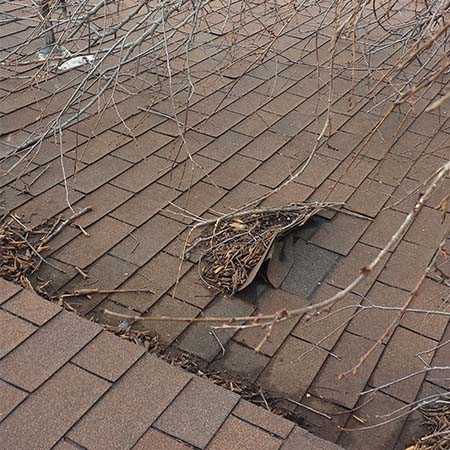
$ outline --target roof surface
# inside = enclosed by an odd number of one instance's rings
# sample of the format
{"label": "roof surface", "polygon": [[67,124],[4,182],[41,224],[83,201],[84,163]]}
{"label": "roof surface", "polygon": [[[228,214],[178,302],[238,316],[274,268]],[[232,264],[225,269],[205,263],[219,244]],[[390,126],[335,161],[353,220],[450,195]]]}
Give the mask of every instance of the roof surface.
{"label": "roof surface", "polygon": [[0,350],[0,395],[2,399],[0,410],[0,435],[3,449],[43,450],[48,449],[151,449],[158,450],[219,449],[259,449],[270,450],[307,449],[340,450],[338,446],[321,440],[285,419],[241,399],[238,395],[196,376],[189,374],[146,352],[143,348],[103,330],[100,325],[93,323],[12,284],[1,280],[0,303]]}
{"label": "roof surface", "polygon": [[[89,322],[22,291],[6,302],[4,291],[2,309],[9,331],[2,334],[8,354],[0,360],[0,377],[10,405],[0,426],[9,441],[49,449],[65,436],[70,440],[59,446],[71,449],[72,441],[90,450],[124,440],[117,448],[146,448],[145,439],[161,440],[161,448],[174,448],[171,435],[196,448],[233,448],[236,436],[274,448],[296,448],[295,439],[314,439],[283,421],[202,380],[175,369],[108,334],[91,321],[117,327],[122,319],[105,314],[105,308],[124,314],[183,317],[233,317],[291,309],[324,300],[347,286],[386,244],[413,207],[424,182],[449,159],[447,110],[424,113],[427,102],[418,101],[410,115],[401,110],[390,115],[366,146],[361,145],[388,108],[390,91],[384,83],[375,84],[377,70],[392,65],[392,55],[401,48],[394,43],[375,53],[370,71],[359,70],[352,80],[352,40],[342,41],[336,56],[340,69],[335,78],[331,123],[304,173],[261,203],[265,206],[281,206],[304,201],[342,201],[360,217],[327,211],[295,235],[290,268],[282,265],[280,288],[260,287],[243,296],[226,297],[203,286],[194,261],[179,262],[191,220],[186,212],[208,218],[212,212],[228,213],[282,185],[304,163],[321,132],[327,108],[329,71],[317,66],[328,61],[332,36],[329,28],[315,34],[322,9],[305,8],[285,27],[264,59],[254,59],[262,27],[251,11],[270,21],[272,12],[257,4],[243,14],[237,1],[232,3],[225,33],[212,32],[223,23],[219,5],[209,24],[200,26],[192,52],[190,74],[196,86],[186,115],[186,77],[180,60],[168,78],[164,59],[143,66],[118,86],[113,105],[103,98],[62,134],[62,145],[51,136],[29,154],[26,150],[1,162],[3,171],[17,163],[13,170],[0,178],[4,214],[14,212],[29,229],[57,216],[69,217],[72,213],[90,205],[93,209],[63,229],[43,255],[52,266],[43,264],[31,281],[52,296],[82,288],[115,289],[152,289],[154,293],[131,292],[74,297],[64,300]],[[158,334],[161,348],[188,355],[203,367],[243,378],[296,403],[285,403],[312,433],[352,450],[403,449],[425,430],[417,413],[372,429],[390,413],[422,398],[448,388],[448,374],[422,371],[425,366],[450,366],[449,352],[438,345],[450,340],[448,316],[408,313],[355,374],[339,376],[353,368],[380,337],[397,312],[370,308],[374,305],[400,307],[421,280],[448,228],[437,208],[450,187],[448,176],[400,241],[371,274],[330,312],[312,318],[296,317],[276,327],[258,354],[254,350],[265,334],[260,329],[214,331],[206,324],[182,322],[137,322],[133,328]],[[82,68],[36,80],[30,87],[23,84],[35,71],[31,66],[1,67],[0,155],[6,155],[42,131],[76,89]],[[421,284],[410,306],[418,309],[447,311],[449,287],[429,274]],[[35,26],[23,19],[1,37],[2,48],[13,49]],[[234,23],[245,23],[235,35],[243,58],[230,61],[226,47]],[[1,12],[27,17],[29,6],[1,2]],[[370,398],[360,393],[417,372],[415,376],[376,391]],[[380,30],[365,33],[366,44],[380,40]],[[434,87],[423,96],[429,103],[439,92]],[[181,140],[173,112],[186,130]],[[181,426],[198,416],[203,425]],[[30,434],[16,432],[25,421]],[[80,101],[94,98],[95,86]],[[3,289],[12,294],[15,288],[3,283]]]}

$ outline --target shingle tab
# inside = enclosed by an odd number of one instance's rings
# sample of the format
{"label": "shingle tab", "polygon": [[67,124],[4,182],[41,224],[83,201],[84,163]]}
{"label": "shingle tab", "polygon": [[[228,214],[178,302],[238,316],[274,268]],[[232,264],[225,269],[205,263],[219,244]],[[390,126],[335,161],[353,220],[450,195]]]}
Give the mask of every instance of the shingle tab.
{"label": "shingle tab", "polygon": [[155,427],[165,432],[197,447],[204,448],[220,427],[239,399],[238,395],[232,393],[209,382],[196,377],[180,394],[175,400],[156,422]]}
{"label": "shingle tab", "polygon": [[81,369],[69,364],[63,368],[53,377],[44,384],[40,390],[30,396],[0,424],[1,447],[5,449],[44,450],[52,448],[56,443],[68,430],[94,403],[109,387],[109,383]]}
{"label": "shingle tab", "polygon": [[32,391],[43,383],[101,331],[101,327],[95,323],[84,320],[70,313],[63,311],[44,327],[40,329],[24,343],[0,361],[0,377],[5,380],[28,391]]}
{"label": "shingle tab", "polygon": [[113,390],[92,408],[90,412],[69,432],[68,437],[83,446],[92,450],[115,450],[131,448],[154,421],[168,406],[191,378],[191,376],[170,366],[155,357],[145,356],[127,372],[115,386]]}

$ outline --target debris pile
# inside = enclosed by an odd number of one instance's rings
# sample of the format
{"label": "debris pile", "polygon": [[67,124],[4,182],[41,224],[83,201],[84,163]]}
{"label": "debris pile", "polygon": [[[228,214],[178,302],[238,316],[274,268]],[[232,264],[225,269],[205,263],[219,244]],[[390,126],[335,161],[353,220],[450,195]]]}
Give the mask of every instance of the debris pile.
{"label": "debris pile", "polygon": [[334,203],[314,202],[312,203],[301,203],[281,208],[274,208],[260,209],[228,215],[211,222],[205,227],[202,234],[191,244],[191,249],[195,248],[200,251],[199,267],[200,277],[207,285],[227,294],[231,294],[241,290],[248,286],[254,278],[268,256],[275,241],[285,235],[288,231],[305,224],[308,219],[323,209],[335,209],[343,205],[340,203]]}
{"label": "debris pile", "polygon": [[25,225],[21,223],[19,218],[12,215],[0,222],[0,277],[18,284],[27,289],[33,290],[29,277],[39,268],[43,259],[40,253],[47,248],[41,243],[52,227],[47,225],[39,229],[31,230]]}
{"label": "debris pile", "polygon": [[43,262],[55,268],[56,270],[61,271],[59,268],[54,266],[41,255],[50,248],[47,244],[69,224],[74,220],[92,209],[91,207],[87,207],[74,214],[66,220],[60,217],[33,228],[28,227],[17,215],[11,214],[3,218],[0,222],[0,277],[16,283],[29,290],[34,290],[29,277],[38,270]]}

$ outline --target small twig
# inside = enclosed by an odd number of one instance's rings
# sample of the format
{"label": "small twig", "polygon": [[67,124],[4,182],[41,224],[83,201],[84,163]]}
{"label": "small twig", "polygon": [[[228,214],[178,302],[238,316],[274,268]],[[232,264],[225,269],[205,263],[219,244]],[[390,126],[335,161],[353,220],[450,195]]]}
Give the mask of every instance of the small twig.
{"label": "small twig", "polygon": [[103,290],[94,288],[92,289],[84,289],[76,290],[71,293],[62,294],[57,297],[61,299],[64,298],[82,296],[86,296],[96,294],[104,294],[127,293],[151,293],[153,294],[156,293],[152,290],[147,288],[141,289],[123,289]]}
{"label": "small twig", "polygon": [[289,398],[287,398],[288,401],[298,406],[302,407],[330,420],[332,419],[330,416],[307,405],[304,404]]}
{"label": "small twig", "polygon": [[31,232],[32,230],[20,221],[14,214],[10,214],[10,217],[18,224],[27,232]]}
{"label": "small twig", "polygon": [[75,270],[81,275],[83,279],[86,279],[90,277],[82,270],[82,269],[77,266],[74,266]]}
{"label": "small twig", "polygon": [[259,392],[261,397],[267,410],[270,412],[271,412],[271,410],[267,401],[264,394],[263,390],[260,387]]}
{"label": "small twig", "polygon": [[211,330],[210,332],[209,330],[209,334],[213,336],[217,342],[221,349],[222,355],[222,357],[224,357],[226,352],[224,347],[214,330]]}
{"label": "small twig", "polygon": [[134,253],[137,248],[138,247],[140,243],[136,237],[134,236],[132,232],[128,233],[128,235],[134,239],[135,243],[135,245],[133,247],[131,251],[131,253]]}
{"label": "small twig", "polygon": [[64,270],[59,268],[53,264],[47,261],[45,258],[40,255],[39,251],[35,249],[31,243],[23,236],[19,233],[13,230],[12,230],[14,234],[15,234],[23,240],[28,246],[34,254],[38,257],[40,261],[46,264],[60,272],[65,274],[66,273]]}
{"label": "small twig", "polygon": [[62,231],[64,227],[82,215],[92,210],[92,209],[91,205],[87,207],[74,214],[70,217],[62,222],[61,223],[56,229],[40,242],[40,246],[42,246],[49,242],[51,240]]}
{"label": "small twig", "polygon": [[76,223],[76,227],[81,231],[84,236],[89,237],[90,237],[90,235],[81,225],[77,224]]}
{"label": "small twig", "polygon": [[50,165],[47,165],[31,182],[26,184],[27,189],[29,190],[29,189],[44,173],[49,169]]}

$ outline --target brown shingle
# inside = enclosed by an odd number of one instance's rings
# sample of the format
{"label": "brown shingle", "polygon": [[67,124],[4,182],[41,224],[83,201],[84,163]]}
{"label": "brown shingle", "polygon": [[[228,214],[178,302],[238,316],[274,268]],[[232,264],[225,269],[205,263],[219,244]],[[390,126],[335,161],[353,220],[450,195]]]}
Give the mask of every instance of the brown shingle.
{"label": "brown shingle", "polygon": [[[298,142],[297,137],[307,134],[311,134],[310,132],[305,130],[306,126],[314,120],[314,116],[310,114],[303,112],[292,110],[285,115],[278,121],[270,127],[270,131],[274,132],[279,135],[293,138]],[[289,148],[292,145],[287,144]],[[314,148],[313,144],[310,149]]]}
{"label": "brown shingle", "polygon": [[[73,207],[77,210],[86,207],[91,206],[92,210],[75,220],[74,223],[83,227],[87,227],[113,210],[123,203],[132,196],[132,193],[108,184],[106,184],[93,192],[87,195]],[[52,248],[54,248],[54,240],[51,241]],[[67,216],[72,215],[72,212],[67,212]]]}
{"label": "brown shingle", "polygon": [[263,185],[273,189],[280,185],[284,181],[288,179],[297,169],[301,162],[278,154],[274,154],[251,174],[247,179],[254,183]]}
{"label": "brown shingle", "polygon": [[279,119],[279,116],[262,110],[260,110],[249,116],[232,129],[246,135],[253,137],[257,136],[268,129],[271,125]]}
{"label": "brown shingle", "polygon": [[19,345],[36,330],[36,327],[29,323],[4,311],[0,310],[0,358],[2,358]]}
{"label": "brown shingle", "polygon": [[79,353],[72,359],[73,362],[87,370],[111,381],[116,381],[136,360],[144,353],[144,349],[108,332],[104,331],[92,341]]}
{"label": "brown shingle", "polygon": [[171,168],[171,162],[157,156],[152,155],[145,159],[135,164],[119,176],[111,181],[111,184],[123,189],[134,192],[138,192],[145,188],[169,171]]}
{"label": "brown shingle", "polygon": [[263,107],[264,110],[281,116],[285,115],[292,110],[297,106],[305,100],[297,95],[292,94],[288,92],[283,92],[274,99],[268,103]]}
{"label": "brown shingle", "polygon": [[[385,183],[392,186],[398,186],[404,178],[406,174],[410,169],[413,163],[412,161],[401,156],[395,155],[388,153],[378,164],[371,173],[370,178],[378,182]],[[378,147],[384,148],[383,143]]]}
{"label": "brown shingle", "polygon": [[[324,441],[303,429],[296,426],[295,428],[289,437],[285,442],[281,448],[281,450],[345,450],[337,445],[327,441]],[[353,450],[357,450],[356,446]]]}
{"label": "brown shingle", "polygon": [[120,174],[129,168],[131,165],[130,163],[110,155],[108,155],[103,158],[88,166],[77,174],[76,179],[76,189],[84,193],[90,193]]}
{"label": "brown shingle", "polygon": [[[353,315],[356,311],[356,307],[360,302],[360,297],[349,293],[344,299],[342,299],[329,308],[328,315],[325,311],[312,317],[304,316],[302,318],[294,329],[291,334],[303,340],[331,351],[338,341],[344,330],[347,322]],[[326,284],[319,289],[314,297],[313,303],[318,303],[327,299],[338,293],[341,290]],[[311,344],[310,350],[314,352],[320,349],[314,349]]]}
{"label": "brown shingle", "polygon": [[108,130],[92,138],[87,142],[68,153],[68,156],[88,164],[91,164],[106,155],[113,152],[113,150],[125,144],[131,140],[130,138],[119,134],[113,131]]}
{"label": "brown shingle", "polygon": [[343,431],[338,443],[348,450],[385,450],[392,447],[392,443],[395,443],[401,431],[406,415],[402,418],[398,420],[392,421],[382,427],[374,427],[366,430],[354,431],[359,428],[373,426],[388,420],[385,416],[395,410],[404,407],[405,404],[381,392],[376,392],[371,401],[364,405],[368,398],[361,398],[359,404],[361,406],[356,414],[359,419],[363,419],[365,423],[362,425],[360,420],[355,419],[351,417],[345,427],[353,431]]}
{"label": "brown shingle", "polygon": [[196,154],[192,159],[188,159],[182,163],[178,164],[171,172],[163,176],[159,181],[162,184],[171,188],[184,192],[199,181],[203,179],[220,164],[216,161],[212,160]]}
{"label": "brown shingle", "polygon": [[434,249],[438,247],[443,238],[445,238],[447,233],[449,221],[448,217],[443,223],[442,220],[442,212],[433,208],[424,207],[418,214],[405,236],[405,240],[427,247]]}
{"label": "brown shingle", "polygon": [[148,261],[176,236],[181,232],[184,226],[180,223],[160,215],[156,215],[132,233],[133,237],[129,236],[123,240],[110,251],[112,255],[138,265],[142,265]]}
{"label": "brown shingle", "polygon": [[[434,353],[434,350],[421,354],[419,360],[418,354],[432,349],[436,346],[436,342],[432,340],[400,327],[398,327],[388,344],[378,364],[373,373],[371,381],[371,385],[377,387],[422,370],[430,363]],[[383,389],[384,392],[400,400],[407,402],[415,401],[416,395],[425,376],[425,372],[423,372],[400,382],[391,385]]]}
{"label": "brown shingle", "polygon": [[207,448],[209,450],[277,450],[280,448],[282,441],[266,432],[235,417],[230,416],[215,436]]}
{"label": "brown shingle", "polygon": [[404,316],[401,322],[402,326],[422,335],[438,341],[442,339],[449,321],[448,315],[440,314],[440,312],[448,314],[449,309],[450,291],[447,285],[436,282],[428,278],[425,278],[419,289],[414,296],[409,306],[409,309],[416,309],[428,311],[435,311],[437,314],[427,313],[428,314],[407,312]]}
{"label": "brown shingle", "polygon": [[189,384],[171,404],[165,412],[159,417],[154,426],[162,431],[176,437],[197,447],[205,448],[208,443],[220,427],[239,399],[238,395],[230,392],[207,381],[195,377]]}
{"label": "brown shingle", "polygon": [[44,384],[38,391],[31,395],[0,424],[0,434],[2,438],[2,447],[8,449],[46,450],[52,448],[56,443],[69,429],[101,396],[110,387],[109,383],[81,369],[69,364],[63,368],[53,377]]}
{"label": "brown shingle", "polygon": [[360,394],[364,389],[373,369],[377,363],[383,349],[380,345],[370,356],[356,373],[341,377],[342,374],[352,369],[358,362],[361,357],[373,346],[373,342],[367,339],[344,332],[336,345],[333,349],[333,356],[329,355],[325,363],[310,388],[311,393],[321,398],[325,398],[332,402],[350,409],[354,407],[359,398]]}
{"label": "brown shingle", "polygon": [[133,448],[133,450],[191,450],[190,445],[189,447],[180,442],[175,439],[152,428],[150,428],[142,437]]}
{"label": "brown shingle", "polygon": [[[318,398],[312,395],[308,394],[301,399],[301,406],[297,406],[295,413],[302,417],[302,427],[316,436],[331,442],[336,442],[341,433],[341,430],[345,425],[350,414],[347,409],[326,400],[326,398]],[[326,415],[317,414],[318,410]]]}
{"label": "brown shingle", "polygon": [[134,140],[121,147],[113,152],[113,155],[133,163],[136,163],[148,157],[159,150],[162,147],[170,142],[174,138],[155,132],[154,130],[150,130],[145,133]]}
{"label": "brown shingle", "polygon": [[227,214],[236,210],[238,206],[242,207],[248,203],[252,202],[271,191],[268,188],[243,180],[214,205],[212,209],[216,211],[222,212]]}
{"label": "brown shingle", "polygon": [[214,183],[218,186],[227,189],[232,189],[245,179],[260,163],[253,159],[237,154],[229,159],[212,172],[210,176],[206,181],[212,183]]}
{"label": "brown shingle", "polygon": [[[125,281],[136,270],[136,266],[126,261],[117,258],[108,254],[104,254],[85,270],[89,277],[85,279],[77,272],[77,276],[68,283],[64,285],[62,291],[72,293],[76,290],[81,289],[91,289],[108,290],[115,289]],[[66,298],[66,302],[72,307],[76,309],[79,314],[85,315],[98,305],[108,294],[95,294],[90,296],[75,296]]]}
{"label": "brown shingle", "polygon": [[433,249],[404,241],[402,241],[391,256],[384,269],[379,276],[379,280],[389,285],[408,290],[412,290],[420,279],[431,259],[434,252]]}
{"label": "brown shingle", "polygon": [[93,450],[111,450],[131,448],[154,421],[167,407],[184,387],[191,377],[183,372],[154,357],[146,355],[126,373],[110,392],[97,403],[68,434],[68,437],[83,446]]}
{"label": "brown shingle", "polygon": [[51,449],[53,450],[79,450],[79,447],[67,440],[60,440],[62,441],[58,442],[56,446]]}
{"label": "brown shingle", "polygon": [[[185,302],[179,300],[169,295],[166,295],[159,300],[144,316],[149,316],[158,317],[162,316],[173,317],[195,317],[199,315],[201,310]],[[188,321],[173,322],[143,321],[135,323],[134,329],[145,331],[149,331],[159,336],[158,342],[163,346],[169,346],[189,325]]]}
{"label": "brown shingle", "polygon": [[[190,189],[175,200],[173,203],[180,208],[182,208],[192,214],[200,216],[206,212],[210,208],[226,194],[225,190],[215,186],[211,188],[211,185],[204,182],[200,181]],[[165,211],[168,216],[188,224],[194,221],[189,217],[183,217],[183,212],[174,206],[170,205]]]}
{"label": "brown shingle", "polygon": [[157,213],[169,203],[167,202],[174,200],[179,194],[178,192],[170,188],[157,183],[152,183],[152,184],[140,192],[134,195],[127,201],[111,213],[110,216],[135,226],[140,226]]}
{"label": "brown shingle", "polygon": [[263,372],[258,381],[263,388],[274,391],[280,392],[280,391],[294,399],[299,399],[304,395],[315,377],[326,358],[326,352],[311,351],[311,345],[299,339],[289,336]]}
{"label": "brown shingle", "polygon": [[[329,283],[340,288],[344,288],[351,282],[358,277],[362,269],[370,263],[379,254],[379,249],[358,242],[344,259],[341,260],[333,274],[330,276]],[[384,257],[371,273],[367,273],[367,277],[354,287],[353,292],[365,295],[377,278],[380,272],[383,268],[388,258],[389,257]]]}
{"label": "brown shingle", "polygon": [[299,183],[291,182],[280,190],[269,197],[261,203],[265,207],[276,207],[280,205],[287,205],[298,202],[303,202],[315,191],[311,188],[300,184]]}
{"label": "brown shingle", "polygon": [[446,163],[446,160],[430,155],[425,154],[420,157],[415,163],[409,172],[407,177],[421,182],[425,182],[432,174]]}
{"label": "brown shingle", "polygon": [[[32,228],[44,222],[55,215],[61,212],[67,208],[66,193],[64,186],[57,185],[40,195],[35,197],[24,205],[18,208],[15,212],[21,217],[23,222],[26,222],[28,226]],[[69,199],[72,204],[84,196],[80,193],[69,189]]]}
{"label": "brown shingle", "polygon": [[256,138],[252,140],[249,144],[240,151],[241,155],[245,156],[262,161],[267,159],[274,154],[287,142],[289,141],[289,138],[269,131],[265,131],[260,135]]}
{"label": "brown shingle", "polygon": [[351,186],[356,187],[360,186],[377,164],[377,161],[360,155],[357,156],[351,155],[345,159],[333,173],[330,178],[333,180],[338,181]]}
{"label": "brown shingle", "polygon": [[17,285],[7,281],[2,278],[0,278],[0,304],[1,304],[7,300],[15,294],[20,291],[21,287]]}
{"label": "brown shingle", "polygon": [[84,268],[91,264],[126,236],[133,230],[132,226],[109,217],[105,217],[87,229],[89,237],[82,234],[61,249],[52,256],[65,262],[79,267]]}
{"label": "brown shingle", "polygon": [[419,197],[419,193],[421,184],[418,181],[409,179],[410,178],[404,178],[394,192],[391,200],[387,202],[387,207],[397,211],[408,213],[413,209]]}
{"label": "brown shingle", "polygon": [[339,161],[336,160],[327,156],[316,154],[306,168],[296,180],[298,182],[309,186],[315,188],[319,187],[329,176],[334,169],[339,165]]}
{"label": "brown shingle", "polygon": [[234,415],[263,429],[282,438],[287,438],[294,425],[293,423],[282,417],[268,411],[262,407],[259,407],[247,401],[241,399],[233,411],[233,415]]}
{"label": "brown shingle", "polygon": [[[366,309],[357,314],[348,325],[347,330],[360,336],[363,336],[374,341],[378,340],[383,334],[394,318],[398,315],[398,311],[393,311],[378,309]],[[404,304],[409,294],[404,290],[389,286],[382,283],[376,282],[370,290],[362,304],[364,306],[369,306],[374,305],[382,307],[384,306],[401,308]]]}
{"label": "brown shingle", "polygon": [[36,284],[40,286],[44,283],[49,283],[42,289],[50,295],[56,294],[60,288],[76,276],[78,273],[74,267],[61,262],[50,257],[46,257],[46,260],[56,267],[64,271],[64,273],[56,270],[52,267],[46,264],[42,265],[37,273],[33,274],[30,278],[32,285],[36,286]]}
{"label": "brown shingle", "polygon": [[394,190],[394,188],[388,185],[369,179],[365,179],[356,191],[350,198],[347,204],[352,210],[370,217],[375,217],[390,197]]}
{"label": "brown shingle", "polygon": [[221,110],[213,115],[197,127],[197,131],[215,137],[217,137],[241,121],[245,116],[229,111],[225,110]]}
{"label": "brown shingle", "polygon": [[191,156],[197,153],[201,149],[213,140],[212,138],[192,130],[190,130],[183,134],[183,140],[179,137],[171,140],[169,143],[156,152],[156,155],[166,159],[171,162],[181,162],[187,160],[190,154]]}
{"label": "brown shingle", "polygon": [[247,116],[262,108],[260,107],[270,100],[266,95],[262,95],[254,91],[250,91],[250,92],[241,97],[237,100],[231,104],[227,106],[227,109],[234,112]]}
{"label": "brown shingle", "polygon": [[27,393],[24,392],[11,385],[0,380],[0,397],[2,400],[0,403],[0,422],[7,417],[8,414],[27,397]]}
{"label": "brown shingle", "polygon": [[342,131],[338,131],[331,136],[325,143],[318,148],[318,153],[337,159],[342,160],[351,154],[355,149],[360,139],[356,136],[346,132]]}
{"label": "brown shingle", "polygon": [[27,290],[23,290],[3,305],[3,308],[10,312],[30,321],[39,326],[44,324],[58,313],[62,309],[58,305],[42,299],[32,292]]}
{"label": "brown shingle", "polygon": [[[450,340],[450,327],[448,326],[446,331],[443,337],[441,342],[446,343],[437,349],[432,360],[431,367],[450,367],[450,353],[448,350],[448,343]],[[447,393],[450,386],[450,369],[446,369],[442,370],[435,370],[431,371],[426,375],[426,379],[434,384],[444,388]],[[423,386],[427,385],[426,381]]]}
{"label": "brown shingle", "polygon": [[244,146],[250,142],[251,138],[249,137],[231,130],[214,140],[200,151],[199,154],[206,157],[222,162],[224,161],[236,153]]}
{"label": "brown shingle", "polygon": [[333,220],[322,225],[310,241],[319,246],[345,256],[346,256],[357,242],[370,223],[366,220],[344,214],[337,214]]}
{"label": "brown shingle", "polygon": [[[176,282],[180,265],[180,259],[161,251],[146,264],[142,266],[120,287],[124,289],[151,289],[152,292],[131,292],[127,293],[113,294],[110,299],[127,307],[138,311],[145,312],[157,302],[167,291]],[[186,263],[181,267],[180,276],[190,267],[190,263]]]}
{"label": "brown shingle", "polygon": [[192,267],[181,279],[176,288],[176,296],[181,299],[195,306],[204,309],[212,301],[217,294],[213,289],[210,289],[199,279],[197,267]]}
{"label": "brown shingle", "polygon": [[255,381],[261,373],[270,360],[267,356],[241,344],[234,341],[232,341],[227,345],[224,356],[220,353],[210,366],[211,370],[222,372],[239,377],[246,380]]}
{"label": "brown shingle", "polygon": [[[305,306],[309,304],[306,300],[300,296],[290,294],[286,292],[270,289],[262,297],[257,300],[257,314],[273,314],[283,309],[289,310]],[[301,317],[297,316],[281,323],[273,327],[270,337],[266,343],[261,347],[261,352],[269,356],[273,356]],[[257,328],[251,328],[246,330],[242,330],[237,333],[235,340],[242,343],[251,348],[256,348],[265,337],[267,333],[267,329]]]}
{"label": "brown shingle", "polygon": [[[313,194],[309,196],[308,201],[341,202],[345,203],[355,190],[356,189],[344,184],[332,181],[333,180],[325,180],[317,189],[313,190]],[[319,212],[319,215],[330,219],[335,216],[337,212],[333,210],[327,210]]]}
{"label": "brown shingle", "polygon": [[[204,323],[191,324],[176,343],[177,347],[201,358],[207,361],[212,361],[217,354],[222,350],[216,339],[219,339],[222,345],[226,345],[236,331],[231,329],[225,330],[215,330],[215,337],[211,332],[211,328],[210,324]],[[204,315],[212,317],[236,317],[250,315],[254,311],[255,306],[236,298],[230,298],[219,295],[204,311]]]}
{"label": "brown shingle", "polygon": [[63,311],[44,327],[40,329],[24,343],[0,361],[0,377],[7,381],[28,391],[32,391],[43,383],[101,331],[101,326],[82,319],[70,313]]}
{"label": "brown shingle", "polygon": [[381,249],[388,243],[390,239],[398,229],[406,217],[404,213],[390,209],[380,212],[371,224],[360,240],[362,242]]}

